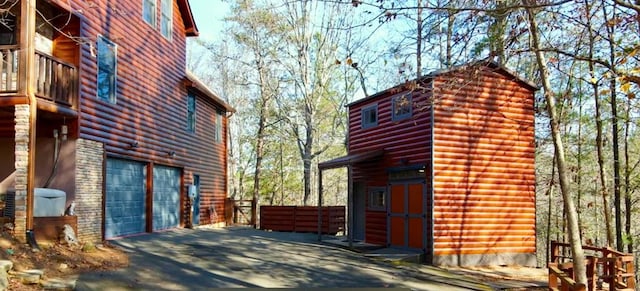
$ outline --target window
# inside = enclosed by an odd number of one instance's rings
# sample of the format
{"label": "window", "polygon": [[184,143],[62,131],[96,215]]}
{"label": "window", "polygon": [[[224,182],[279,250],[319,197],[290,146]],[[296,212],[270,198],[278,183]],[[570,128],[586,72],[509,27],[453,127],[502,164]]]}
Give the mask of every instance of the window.
{"label": "window", "polygon": [[369,189],[369,197],[368,206],[370,209],[377,210],[386,210],[385,205],[387,204],[385,203],[386,197],[386,188],[382,187],[375,187]]}
{"label": "window", "polygon": [[156,22],[157,8],[156,10],[157,5],[156,0],[142,0],[142,16],[145,22],[146,22],[155,28],[156,26]]}
{"label": "window", "polygon": [[162,35],[171,40],[172,28],[172,22],[173,4],[173,0],[161,0],[161,11],[160,28]]}
{"label": "window", "polygon": [[196,122],[196,99],[194,94],[192,93],[188,93],[187,98],[187,130],[190,132],[195,132]]}
{"label": "window", "polygon": [[218,111],[217,111],[216,115],[215,128],[215,135],[214,137],[216,142],[222,142],[222,134],[223,124],[222,112]]}
{"label": "window", "polygon": [[3,20],[0,24],[0,45],[12,45],[17,43],[16,25],[17,19],[16,15],[7,10],[0,13],[0,18]]}
{"label": "window", "polygon": [[102,36],[99,36],[97,42],[97,61],[98,65],[97,80],[97,94],[98,98],[111,103],[116,103],[116,83],[117,61],[117,46],[112,42]]}
{"label": "window", "polygon": [[361,128],[368,128],[372,127],[377,126],[378,122],[378,110],[377,105],[378,104],[363,108],[361,111]]}
{"label": "window", "polygon": [[411,117],[412,113],[412,97],[411,93],[405,93],[392,98],[392,120],[395,121],[405,119]]}

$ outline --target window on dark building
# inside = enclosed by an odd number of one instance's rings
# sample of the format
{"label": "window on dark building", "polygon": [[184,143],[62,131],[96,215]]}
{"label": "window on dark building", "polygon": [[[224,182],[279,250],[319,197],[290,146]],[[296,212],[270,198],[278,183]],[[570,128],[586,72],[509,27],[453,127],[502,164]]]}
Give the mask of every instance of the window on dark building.
{"label": "window on dark building", "polygon": [[400,95],[399,95],[392,98],[392,120],[395,121],[404,119],[412,117],[412,97],[411,93],[405,93]]}
{"label": "window on dark building", "polygon": [[378,122],[378,108],[376,103],[375,105],[369,106],[361,109],[361,127],[364,128],[368,128],[377,126]]}

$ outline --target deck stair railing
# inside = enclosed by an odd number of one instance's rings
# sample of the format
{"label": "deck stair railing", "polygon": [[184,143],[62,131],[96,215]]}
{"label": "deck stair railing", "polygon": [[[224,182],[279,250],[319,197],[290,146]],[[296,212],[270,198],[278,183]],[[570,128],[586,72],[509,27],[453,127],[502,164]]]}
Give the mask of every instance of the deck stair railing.
{"label": "deck stair railing", "polygon": [[632,254],[625,253],[606,247],[597,247],[589,245],[584,245],[583,248],[586,257],[585,262],[587,266],[587,286],[576,283],[574,279],[572,256],[570,250],[570,244],[557,242],[553,241],[550,248],[551,252],[550,261],[548,262],[549,274],[549,290],[590,290],[606,290],[631,291],[635,290],[636,286],[634,259]]}

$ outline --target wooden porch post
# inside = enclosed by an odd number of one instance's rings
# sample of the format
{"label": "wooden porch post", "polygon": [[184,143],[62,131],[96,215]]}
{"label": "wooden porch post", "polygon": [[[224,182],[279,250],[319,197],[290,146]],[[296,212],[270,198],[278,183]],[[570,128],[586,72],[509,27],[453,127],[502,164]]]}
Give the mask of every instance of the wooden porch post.
{"label": "wooden porch post", "polygon": [[354,201],[353,196],[353,189],[352,172],[352,168],[351,164],[347,164],[348,186],[348,200],[347,207],[348,215],[347,213],[348,225],[348,242],[349,248],[353,248],[353,231],[354,227],[353,216]]}
{"label": "wooden porch post", "polygon": [[322,196],[323,192],[322,177],[323,170],[319,168],[318,171],[318,223],[318,241],[322,241]]}
{"label": "wooden porch post", "polygon": [[29,111],[30,109],[29,124],[28,157],[27,173],[26,218],[26,228],[27,234],[33,230],[33,217],[35,170],[36,144],[36,121],[37,107],[34,84],[35,78],[34,64],[35,50],[34,42],[35,34],[35,0],[22,0],[21,5],[20,42],[21,50],[19,71],[23,72],[23,79],[19,78],[19,82],[21,82],[29,100]]}

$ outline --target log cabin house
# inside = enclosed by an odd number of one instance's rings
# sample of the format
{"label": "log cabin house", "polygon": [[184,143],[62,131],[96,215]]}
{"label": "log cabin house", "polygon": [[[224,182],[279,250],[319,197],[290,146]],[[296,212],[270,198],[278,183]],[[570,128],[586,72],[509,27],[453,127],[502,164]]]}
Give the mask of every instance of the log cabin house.
{"label": "log cabin house", "polygon": [[[186,70],[186,38],[199,35],[187,0],[64,0],[7,0],[0,7],[0,153],[0,192],[3,220],[13,222],[16,237],[30,241],[30,237],[41,238],[57,223],[72,223],[80,240],[95,241],[174,228],[191,224],[218,224],[224,222],[224,202],[227,191],[227,119],[234,110]],[[75,215],[62,216],[66,209]],[[196,193],[192,202],[186,195]]]}
{"label": "log cabin house", "polygon": [[433,73],[413,81],[391,88],[349,104],[348,155],[319,164],[319,205],[322,205],[322,171],[333,168],[348,167],[348,238],[350,243],[361,241],[384,246],[416,250],[424,255],[426,262],[438,265],[536,265],[535,194],[534,93],[537,87],[494,62],[480,61]]}

